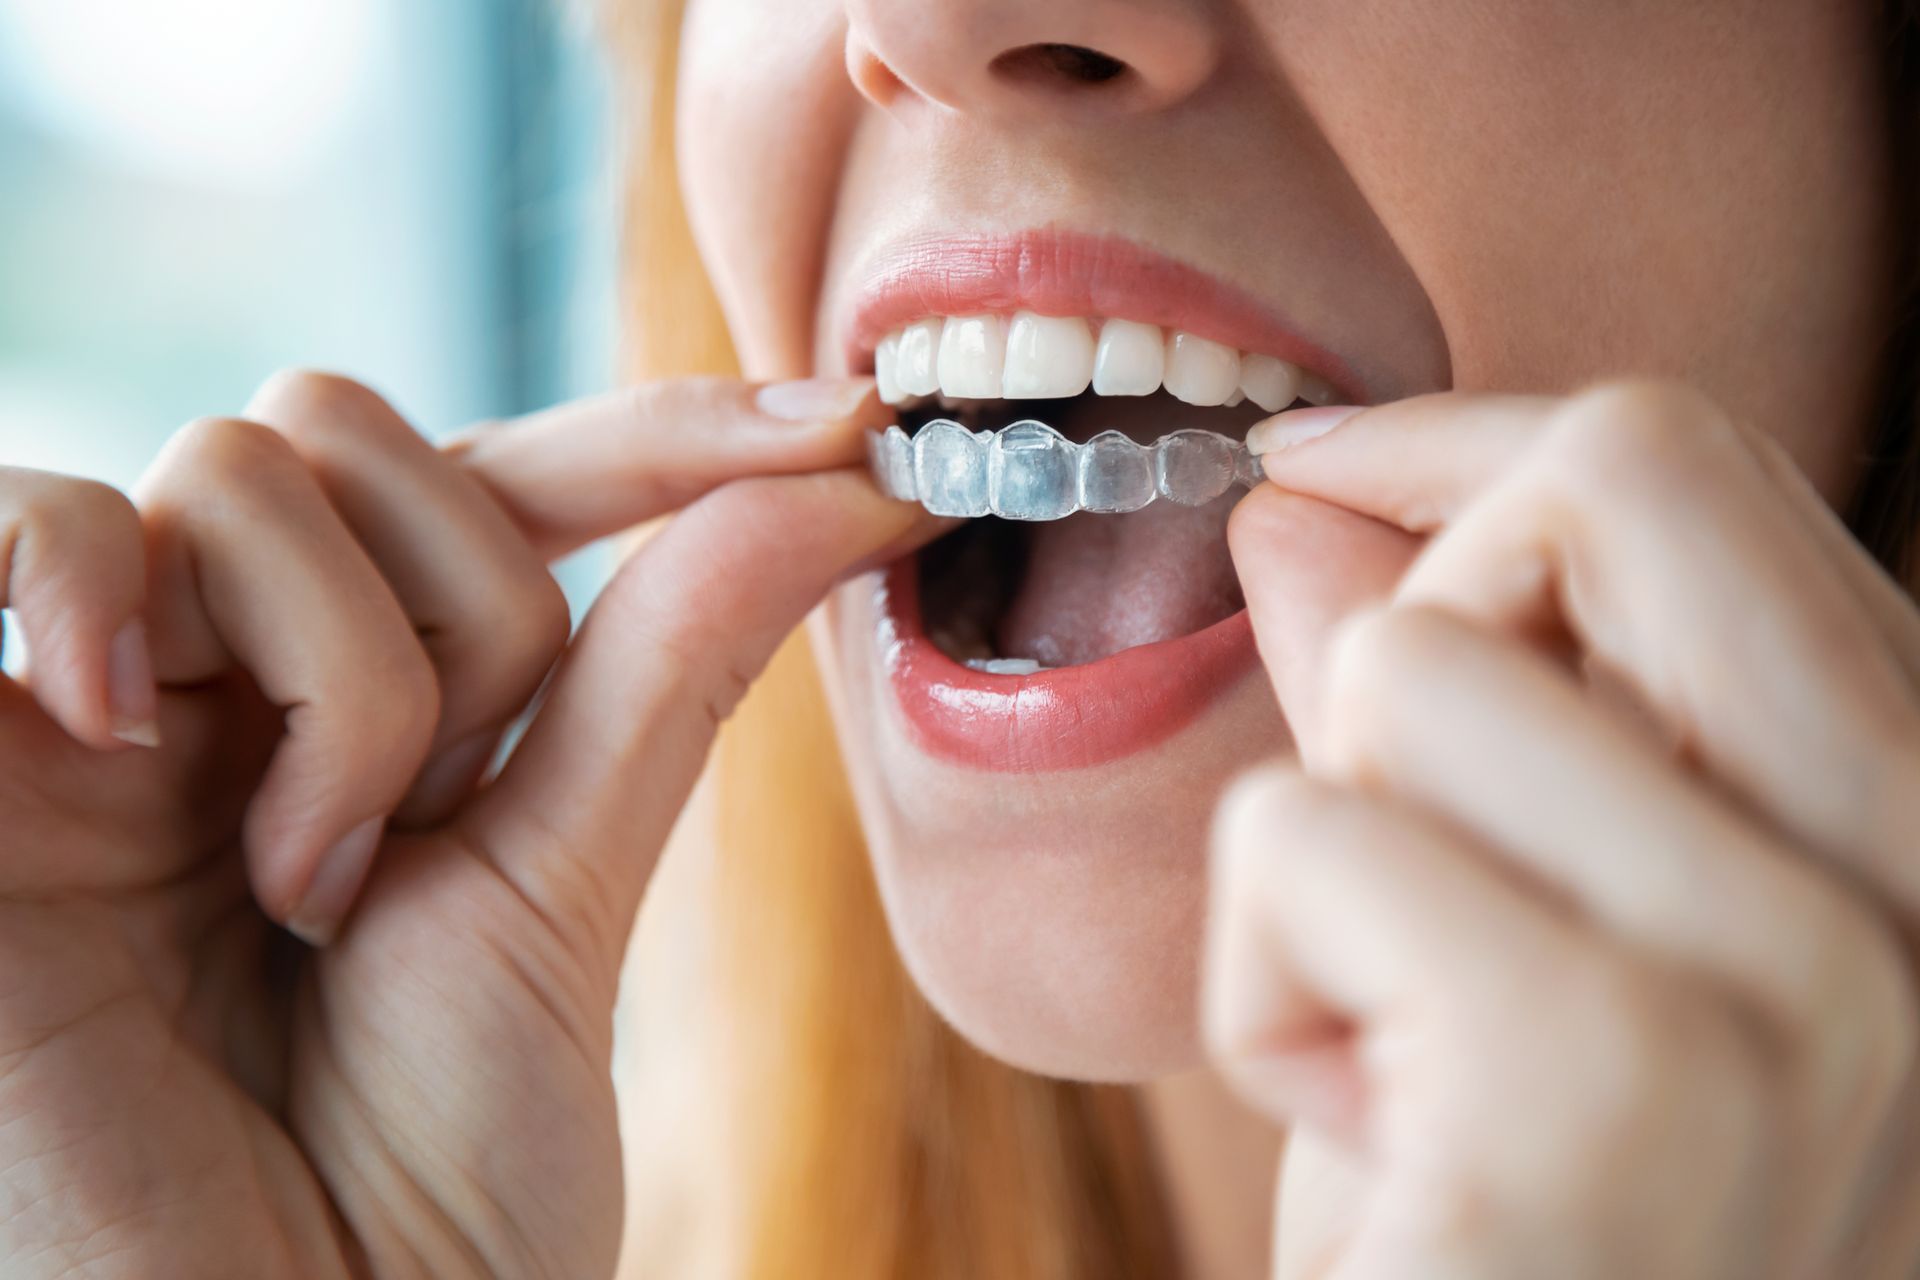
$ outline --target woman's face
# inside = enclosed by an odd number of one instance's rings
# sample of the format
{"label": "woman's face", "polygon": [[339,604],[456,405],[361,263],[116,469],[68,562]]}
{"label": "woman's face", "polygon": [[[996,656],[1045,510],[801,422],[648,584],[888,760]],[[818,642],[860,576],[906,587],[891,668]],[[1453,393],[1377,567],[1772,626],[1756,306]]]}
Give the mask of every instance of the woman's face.
{"label": "woman's face", "polygon": [[[1559,391],[1611,374],[1669,374],[1689,380],[1780,437],[1830,496],[1850,485],[1886,318],[1887,160],[1874,5],[1798,0],[1361,0],[692,0],[685,26],[678,114],[683,182],[694,228],[750,376],[869,372],[885,335],[920,326],[943,386],[977,399],[997,377],[1084,386],[1092,339],[1107,388],[1137,390],[1156,374],[1194,400],[1219,399],[1218,374],[1295,364],[1349,398],[1376,401],[1450,387]],[[891,923],[907,964],[939,1010],[986,1050],[1037,1071],[1124,1080],[1184,1065],[1196,1051],[1194,1000],[1208,814],[1231,774],[1288,749],[1288,731],[1252,649],[1222,534],[1228,500],[964,532],[954,546],[840,588],[814,633]],[[1190,405],[1163,392],[1022,405],[1077,438],[1111,425],[1144,440],[1187,426],[1241,433],[1258,408]],[[997,321],[1022,311],[1088,325],[1022,322],[1001,365]],[[987,658],[1030,658],[1054,669],[1021,676],[974,669]],[[988,426],[1013,415],[979,406]]]}

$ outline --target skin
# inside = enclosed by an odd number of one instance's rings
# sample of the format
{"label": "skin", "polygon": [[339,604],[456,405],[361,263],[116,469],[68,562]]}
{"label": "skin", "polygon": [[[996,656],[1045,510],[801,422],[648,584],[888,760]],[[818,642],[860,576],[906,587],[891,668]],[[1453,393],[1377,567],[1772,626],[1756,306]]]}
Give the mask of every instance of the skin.
{"label": "skin", "polygon": [[[845,369],[842,325],[868,259],[896,241],[1052,226],[1128,237],[1247,288],[1352,365],[1377,401],[1448,387],[1563,392],[1614,375],[1682,377],[1780,440],[1829,496],[1846,493],[1876,375],[1873,363],[1887,322],[1884,127],[1870,6],[1768,3],[1600,6],[1481,3],[1015,3],[906,4],[900,0],[693,0],[682,48],[682,180],[695,228],[748,369],[762,377]],[[946,1017],[990,1052],[1044,1073],[1140,1080],[1196,1061],[1195,968],[1206,893],[1201,849],[1214,798],[1247,763],[1290,749],[1288,731],[1267,682],[1250,679],[1178,739],[1103,768],[1031,778],[975,773],[926,757],[900,726],[875,658],[870,594],[857,584],[840,593],[820,633],[839,724],[895,935],[912,972]],[[1137,83],[1098,85],[991,70],[1008,49],[1050,40],[1078,42],[1127,63]],[[1328,582],[1376,580],[1349,538],[1310,541]]]}
{"label": "skin", "polygon": [[[266,385],[241,419],[206,419],[181,431],[130,500],[91,481],[0,469],[0,599],[16,611],[34,659],[26,684],[0,684],[0,831],[6,832],[0,952],[10,979],[0,1005],[0,1157],[7,1171],[0,1251],[8,1275],[611,1275],[621,1237],[621,1167],[610,1065],[615,984],[641,892],[718,723],[784,636],[841,572],[924,539],[932,523],[845,469],[878,407],[870,384],[809,383],[762,390],[715,379],[656,384],[497,425],[437,452],[371,391],[334,376],[292,372]],[[681,513],[622,568],[574,640],[546,559],[676,508]],[[552,686],[522,746],[484,789],[466,740],[493,741],[558,659]],[[371,817],[387,825],[372,847],[356,835]]]}
{"label": "skin", "polygon": [[[902,952],[941,1008],[995,1053],[1074,1074],[1133,1079],[1207,1057],[1255,1111],[1291,1129],[1277,1213],[1280,1276],[1909,1275],[1920,1258],[1912,935],[1920,913],[1920,615],[1830,515],[1852,482],[1886,304],[1886,177],[1866,5],[1220,4],[696,0],[685,44],[686,189],[697,232],[755,379],[840,372],[831,328],[866,245],[898,233],[1063,224],[1139,238],[1283,302],[1393,403],[1348,416],[1282,415],[1254,431],[1269,473],[1228,529],[1268,677],[1148,761],[1048,786],[1039,820],[1019,793],[889,759],[855,585],[823,623],[840,722]],[[619,1161],[609,1068],[614,981],[633,913],[714,728],[776,643],[838,580],[935,532],[843,469],[878,411],[865,383],[666,382],[483,430],[436,452],[374,394],[338,377],[276,378],[244,413],[184,429],[131,498],[74,479],[0,470],[0,592],[33,649],[27,681],[0,685],[0,953],[0,1254],[8,1274],[609,1274],[620,1242]],[[546,559],[674,510],[569,641]],[[1095,46],[1139,71],[1127,98],[988,71],[1010,40]],[[479,755],[557,660],[556,681],[513,760],[483,784]],[[1205,209],[1167,197],[1205,180]]]}

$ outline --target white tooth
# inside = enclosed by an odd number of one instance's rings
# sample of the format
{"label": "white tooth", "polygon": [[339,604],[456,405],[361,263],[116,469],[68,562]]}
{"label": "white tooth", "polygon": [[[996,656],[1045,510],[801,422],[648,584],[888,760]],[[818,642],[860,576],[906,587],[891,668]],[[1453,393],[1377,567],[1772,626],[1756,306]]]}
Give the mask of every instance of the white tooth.
{"label": "white tooth", "polygon": [[1130,396],[1149,395],[1160,389],[1165,365],[1165,342],[1161,331],[1157,326],[1122,320],[1110,320],[1103,323],[1093,363],[1092,386],[1096,394],[1104,396]]}
{"label": "white tooth", "polygon": [[1225,407],[1236,407],[1245,401],[1247,397],[1242,389],[1236,388],[1230,396],[1223,403]]}
{"label": "white tooth", "polygon": [[965,665],[974,670],[989,674],[1004,675],[1028,675],[1050,669],[1043,666],[1036,660],[1028,658],[971,658],[966,660]]}
{"label": "white tooth", "polygon": [[1222,405],[1238,387],[1240,380],[1240,357],[1236,349],[1182,332],[1174,332],[1167,342],[1164,382],[1167,391],[1182,401],[1199,406]]}
{"label": "white tooth", "polygon": [[1289,362],[1262,354],[1250,354],[1242,357],[1241,388],[1247,397],[1269,413],[1277,413],[1298,396],[1302,377],[1300,369]]}
{"label": "white tooth", "polygon": [[1332,403],[1337,394],[1334,388],[1323,379],[1315,375],[1303,372],[1298,392],[1299,397],[1316,406],[1322,406]]}
{"label": "white tooth", "polygon": [[938,355],[939,388],[949,396],[972,399],[991,399],[1000,397],[1006,350],[1006,324],[1002,317],[994,315],[949,318],[945,323]]}
{"label": "white tooth", "polygon": [[1001,393],[1007,398],[1062,398],[1076,396],[1088,389],[1094,362],[1094,342],[1087,320],[1075,317],[1051,317],[1023,311],[1014,314],[1008,333]]}
{"label": "white tooth", "polygon": [[879,397],[887,404],[899,404],[905,398],[897,378],[899,333],[889,333],[879,343],[875,353],[875,375]]}
{"label": "white tooth", "polygon": [[935,317],[922,320],[906,327],[899,335],[896,379],[901,390],[907,395],[926,396],[939,390],[937,359],[944,322],[941,318]]}

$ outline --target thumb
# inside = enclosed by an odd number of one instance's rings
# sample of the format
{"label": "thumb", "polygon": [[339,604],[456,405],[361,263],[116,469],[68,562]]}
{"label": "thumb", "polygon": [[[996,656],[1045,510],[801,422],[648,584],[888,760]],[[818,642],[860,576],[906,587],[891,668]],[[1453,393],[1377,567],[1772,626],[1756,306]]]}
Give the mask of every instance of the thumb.
{"label": "thumb", "polygon": [[1258,647],[1302,759],[1311,762],[1321,736],[1318,709],[1329,642],[1340,622],[1368,606],[1386,601],[1420,549],[1423,541],[1402,529],[1342,507],[1263,484],[1254,488],[1234,509],[1228,525],[1228,544],[1247,604]]}
{"label": "thumb", "polygon": [[784,639],[835,582],[857,567],[893,559],[946,527],[919,507],[884,499],[861,472],[839,471],[729,482],[672,518],[625,563],[598,599],[555,675],[544,704],[503,773],[455,818],[454,825],[552,919],[589,921],[604,927],[609,963],[616,965],[655,859],[698,777],[717,729]]}

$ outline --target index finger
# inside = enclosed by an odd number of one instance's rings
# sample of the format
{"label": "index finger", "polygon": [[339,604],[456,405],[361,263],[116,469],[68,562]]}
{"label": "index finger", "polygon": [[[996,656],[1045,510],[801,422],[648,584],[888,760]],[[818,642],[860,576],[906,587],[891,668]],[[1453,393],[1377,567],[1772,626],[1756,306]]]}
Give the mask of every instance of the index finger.
{"label": "index finger", "polygon": [[550,559],[683,506],[731,479],[832,469],[860,461],[863,430],[894,421],[894,411],[879,400],[873,379],[811,379],[758,385],[732,378],[690,377],[655,381],[468,430],[444,446],[444,451],[485,487],[534,545]]}
{"label": "index finger", "polygon": [[1284,489],[1327,501],[1416,533],[1432,533],[1442,527],[1520,455],[1546,424],[1561,398],[1514,394],[1442,392],[1367,407],[1329,406],[1284,412],[1254,425],[1245,441],[1270,479]]}
{"label": "index finger", "polygon": [[[1337,406],[1287,411],[1254,425],[1246,440],[1270,480],[1285,490],[1328,502],[1425,536],[1454,523],[1463,510],[1552,430],[1618,391],[1635,391],[1635,384],[1603,384],[1574,397],[1442,392],[1369,407]],[[1772,479],[1777,508],[1794,517],[1821,550],[1829,568],[1866,609],[1914,681],[1920,681],[1920,619],[1905,588],[1891,578],[1844,525],[1827,500],[1799,470],[1780,443],[1758,430],[1734,424],[1735,432]],[[1668,389],[1686,404],[1706,405],[1681,389]]]}

